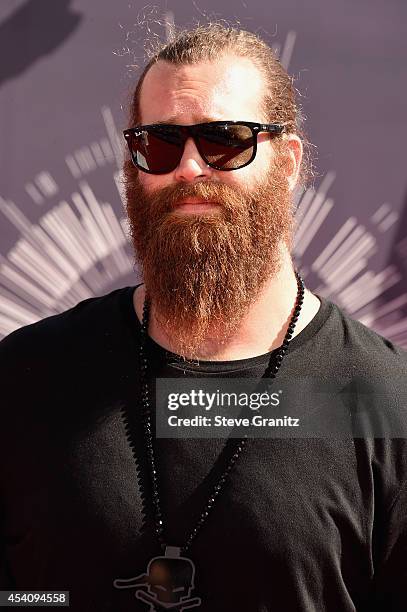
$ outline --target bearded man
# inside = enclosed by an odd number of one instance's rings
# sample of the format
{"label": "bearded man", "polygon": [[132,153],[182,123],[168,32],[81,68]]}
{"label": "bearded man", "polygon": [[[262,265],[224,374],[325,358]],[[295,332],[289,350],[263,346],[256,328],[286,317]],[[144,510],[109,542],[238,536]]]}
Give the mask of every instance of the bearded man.
{"label": "bearded man", "polygon": [[[127,211],[136,255],[145,283],[81,302],[75,308],[12,333],[1,344],[3,396],[0,441],[1,538],[0,543],[0,586],[3,590],[70,591],[70,608],[76,611],[184,610],[195,607],[206,611],[278,612],[401,611],[407,607],[407,456],[404,436],[310,437],[159,437],[155,435],[155,382],[161,379],[245,379],[277,381],[280,389],[307,377],[345,387],[356,378],[379,385],[385,399],[379,409],[400,419],[405,413],[407,353],[344,314],[335,304],[307,290],[290,257],[294,227],[293,191],[306,172],[292,81],[265,43],[249,32],[212,25],[181,33],[157,52],[145,69],[133,94],[130,125],[124,133],[130,151],[123,172]],[[352,409],[359,409],[361,400],[351,396]],[[319,420],[330,419],[330,402]]]}

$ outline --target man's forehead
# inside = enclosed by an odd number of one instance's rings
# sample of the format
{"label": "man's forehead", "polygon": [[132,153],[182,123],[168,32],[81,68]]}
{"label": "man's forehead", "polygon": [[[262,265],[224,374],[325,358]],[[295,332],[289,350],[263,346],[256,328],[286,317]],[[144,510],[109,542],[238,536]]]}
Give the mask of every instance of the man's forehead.
{"label": "man's forehead", "polygon": [[212,119],[239,118],[249,120],[259,120],[258,110],[264,87],[261,73],[251,61],[245,58],[226,56],[214,62],[203,62],[178,66],[165,61],[160,61],[153,65],[146,75],[141,91],[140,104],[142,122],[146,123],[173,118],[186,113],[205,118],[197,119],[197,122]]}

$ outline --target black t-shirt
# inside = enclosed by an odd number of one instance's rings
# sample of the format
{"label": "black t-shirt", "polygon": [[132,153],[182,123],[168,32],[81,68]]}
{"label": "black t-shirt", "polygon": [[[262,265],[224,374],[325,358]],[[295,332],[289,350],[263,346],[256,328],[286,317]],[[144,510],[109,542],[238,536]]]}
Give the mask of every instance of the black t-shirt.
{"label": "black t-shirt", "polygon": [[[152,523],[150,491],[145,472],[145,452],[140,424],[139,353],[140,325],[132,305],[133,288],[129,287],[82,302],[72,309],[11,333],[0,345],[1,366],[0,451],[0,589],[70,591],[70,609],[79,612],[120,612],[148,610],[148,605],[135,597],[135,589],[118,590],[112,582],[146,573],[148,560],[160,554]],[[407,449],[405,438],[371,439],[253,439],[248,442],[189,554],[196,567],[195,586],[190,597],[202,597],[202,612],[296,612],[405,611],[407,607]],[[285,382],[303,376],[347,382],[354,376],[381,382],[397,411],[407,411],[393,380],[407,380],[407,353],[343,313],[336,305],[321,297],[321,307],[314,318],[291,342],[278,375]],[[226,455],[224,439],[156,439],[155,445],[167,542],[181,545],[198,521]],[[152,377],[203,376],[262,378],[271,353],[248,359],[187,364],[148,338],[148,355]],[[135,443],[132,451],[121,415],[123,405],[128,411]]]}

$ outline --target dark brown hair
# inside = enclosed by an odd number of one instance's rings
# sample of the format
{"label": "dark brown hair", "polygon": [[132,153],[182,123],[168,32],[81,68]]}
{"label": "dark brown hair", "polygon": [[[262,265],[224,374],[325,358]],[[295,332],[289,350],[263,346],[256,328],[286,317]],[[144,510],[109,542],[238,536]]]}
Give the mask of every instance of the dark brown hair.
{"label": "dark brown hair", "polygon": [[232,27],[227,27],[218,23],[211,23],[206,25],[198,26],[190,30],[183,30],[175,34],[171,40],[156,49],[143,71],[139,79],[134,92],[130,109],[130,121],[131,127],[140,124],[140,109],[139,105],[141,88],[146,74],[153,64],[160,60],[167,61],[175,65],[194,64],[203,61],[215,61],[222,55],[228,55],[247,58],[251,60],[263,76],[265,84],[265,93],[262,105],[266,121],[285,124],[287,133],[295,133],[303,140],[304,152],[300,181],[305,182],[312,173],[309,149],[309,143],[301,127],[301,116],[296,104],[296,93],[292,79],[275,55],[270,47],[258,36],[250,32]]}

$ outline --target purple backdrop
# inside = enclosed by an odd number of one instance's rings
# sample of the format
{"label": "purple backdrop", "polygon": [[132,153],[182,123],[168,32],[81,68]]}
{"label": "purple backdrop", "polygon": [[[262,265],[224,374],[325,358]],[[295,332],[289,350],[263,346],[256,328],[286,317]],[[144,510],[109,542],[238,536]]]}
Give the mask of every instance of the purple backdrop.
{"label": "purple backdrop", "polygon": [[126,125],[126,106],[129,92],[145,60],[145,39],[166,38],[174,20],[178,26],[219,17],[261,34],[274,48],[297,82],[310,139],[315,145],[317,175],[314,188],[298,195],[298,224],[294,254],[310,287],[341,305],[347,312],[401,345],[407,346],[407,189],[404,148],[407,138],[405,69],[407,46],[407,5],[404,0],[364,0],[327,3],[323,0],[289,0],[216,3],[212,0],[187,3],[178,0],[144,8],[141,2],[90,0],[3,0],[0,9],[0,103],[1,107],[0,264],[0,337],[20,326],[66,308],[87,297],[102,294],[116,287],[137,282],[138,274],[133,265],[117,180],[123,148],[120,132]]}

